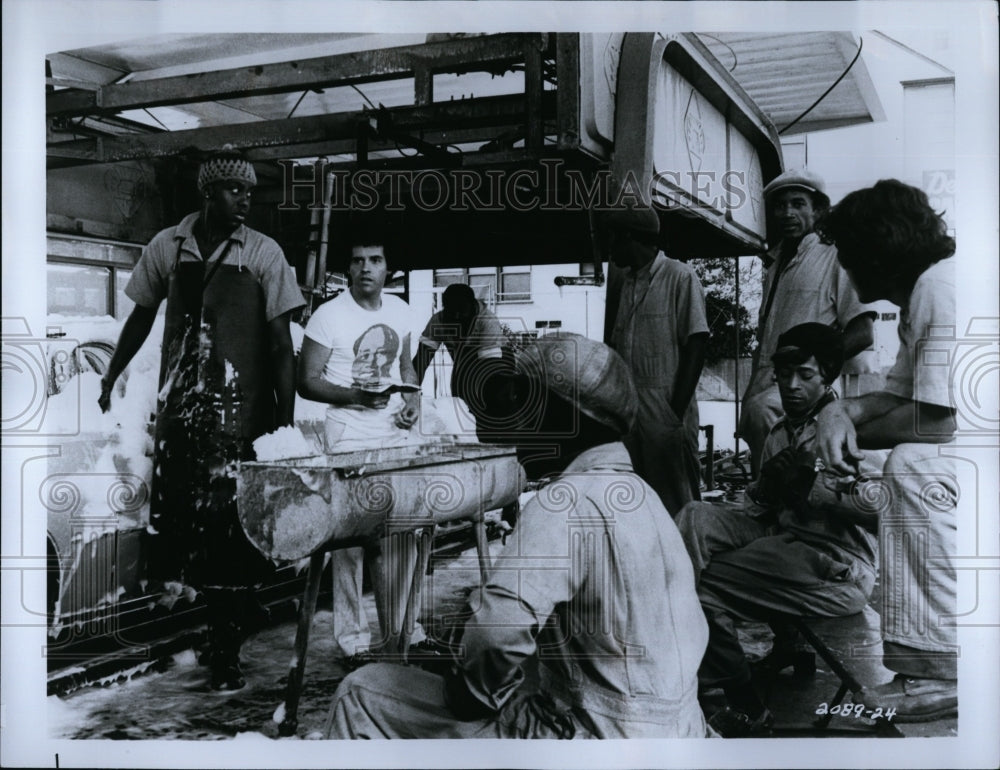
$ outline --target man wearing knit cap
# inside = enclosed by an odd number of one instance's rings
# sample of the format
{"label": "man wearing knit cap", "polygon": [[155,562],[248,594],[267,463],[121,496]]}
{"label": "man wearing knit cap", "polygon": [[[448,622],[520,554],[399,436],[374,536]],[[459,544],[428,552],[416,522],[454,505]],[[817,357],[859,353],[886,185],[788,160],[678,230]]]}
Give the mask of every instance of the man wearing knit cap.
{"label": "man wearing knit cap", "polygon": [[[801,323],[816,322],[836,327],[844,333],[845,358],[850,359],[871,346],[873,339],[874,306],[860,301],[844,270],[838,265],[835,247],[822,243],[813,228],[829,207],[824,182],[820,176],[806,169],[793,169],[780,174],[763,189],[769,218],[769,232],[777,232],[776,245],[764,256],[765,272],[757,332],[758,347],[755,352],[751,377],[744,394],[739,433],[750,449],[753,475],[757,474],[766,437],[783,412],[771,362],[779,334]],[[862,370],[856,361],[847,365],[850,370]]]}
{"label": "man wearing knit cap", "polygon": [[703,366],[709,333],[703,289],[692,268],[661,253],[658,248],[659,219],[653,208],[643,205],[598,214],[598,224],[616,267],[627,269],[619,297],[619,304],[608,342],[629,365],[638,391],[638,415],[634,430],[625,438],[636,472],[656,490],[670,514],[675,516],[688,501],[700,499],[700,464],[698,456],[698,410],[694,395]]}
{"label": "man wearing knit cap", "polygon": [[379,663],[361,668],[344,679],[334,696],[326,729],[329,738],[644,738],[705,737],[706,729],[697,698],[697,669],[706,645],[705,621],[695,594],[691,565],[675,525],[653,490],[634,473],[621,438],[635,419],[636,395],[627,366],[610,347],[578,335],[546,335],[518,355],[508,410],[520,462],[536,476],[547,475],[550,480],[525,506],[518,527],[497,559],[484,586],[473,593],[451,670],[443,677],[418,668]]}
{"label": "man wearing knit cap", "polygon": [[294,273],[275,241],[245,225],[256,176],[252,164],[229,147],[202,162],[197,178],[202,208],[157,234],[145,248],[124,291],[136,304],[125,324],[102,384],[99,405],[107,412],[114,382],[147,338],[161,302],[166,299],[149,530],[149,574],[171,590],[187,584],[201,591],[208,607],[210,684],[213,689],[238,689],[245,684],[239,664],[240,635],[249,615],[258,610],[253,590],[272,567],[247,540],[238,521],[232,467],[240,459],[253,459],[252,440],[293,421],[295,383],[289,323],[291,312],[304,304]]}
{"label": "man wearing knit cap", "polygon": [[[676,519],[692,561],[699,595],[709,626],[709,643],[699,674],[702,688],[722,687],[728,705],[711,716],[710,723],[723,737],[754,737],[767,735],[774,720],[751,685],[751,670],[735,632],[734,619],[773,621],[775,645],[760,665],[776,673],[788,666],[815,663],[801,648],[792,628],[779,620],[784,616],[847,616],[863,609],[875,583],[875,535],[878,518],[865,508],[860,497],[827,486],[827,476],[817,473],[816,416],[822,408],[837,399],[830,386],[840,373],[843,360],[843,333],[823,324],[805,322],[779,336],[772,359],[784,415],[767,436],[759,478],[747,489],[742,505],[690,503]],[[878,463],[871,463],[863,471],[877,474]]]}

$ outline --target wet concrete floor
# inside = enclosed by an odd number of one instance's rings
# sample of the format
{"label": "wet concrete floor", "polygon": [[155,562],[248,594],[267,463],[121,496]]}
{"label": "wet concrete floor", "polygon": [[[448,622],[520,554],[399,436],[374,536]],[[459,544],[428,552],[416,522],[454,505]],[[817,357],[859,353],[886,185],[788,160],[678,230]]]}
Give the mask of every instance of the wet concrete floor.
{"label": "wet concrete floor", "polygon": [[[79,690],[64,696],[48,697],[50,737],[63,738],[224,740],[246,733],[276,738],[279,732],[273,717],[284,698],[295,633],[295,622],[288,621],[255,633],[245,642],[241,656],[248,685],[239,691],[216,693],[207,688],[208,668],[199,665],[192,650],[175,655],[164,670],[146,672],[127,680]],[[790,672],[775,677],[766,689],[766,700],[775,716],[778,736],[807,737],[825,735],[811,725],[821,704],[830,705],[840,681],[818,657],[816,675],[798,678]],[[318,609],[311,632],[304,685],[299,706],[298,738],[320,738],[332,695],[345,672],[333,656],[331,612],[322,606]],[[815,627],[826,642],[866,688],[890,680],[893,674],[882,666],[878,616],[870,607],[863,613],[848,619],[823,621]],[[430,607],[438,626],[426,623],[428,633],[442,633],[462,608],[470,589],[479,582],[478,564],[474,547],[437,565],[432,575],[425,578],[424,607]],[[743,623],[740,628],[741,641],[750,657],[764,656],[770,647],[770,629],[762,623]],[[957,736],[957,718],[921,724],[897,725],[903,736]],[[828,735],[875,736],[869,720],[853,716],[835,716],[829,725]],[[373,597],[368,593],[365,598],[369,619],[376,619]],[[706,710],[721,706],[721,696],[705,700]],[[500,542],[490,544],[494,555],[500,549]]]}

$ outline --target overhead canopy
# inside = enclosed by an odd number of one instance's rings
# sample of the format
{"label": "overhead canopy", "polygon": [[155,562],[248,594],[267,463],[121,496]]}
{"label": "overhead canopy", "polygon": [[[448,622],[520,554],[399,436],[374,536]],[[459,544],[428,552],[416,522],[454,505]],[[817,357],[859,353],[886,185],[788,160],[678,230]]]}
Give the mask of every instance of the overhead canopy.
{"label": "overhead canopy", "polygon": [[[163,35],[47,55],[49,92],[45,103],[48,116],[53,119],[48,146],[50,164],[120,160],[134,157],[168,155],[180,149],[167,140],[128,147],[112,144],[95,151],[77,140],[86,136],[202,131],[203,136],[191,133],[177,137],[183,142],[206,147],[228,140],[244,147],[254,159],[330,156],[353,149],[354,129],[349,131],[352,141],[337,145],[327,121],[320,125],[301,122],[306,117],[355,116],[364,110],[455,103],[451,111],[466,112],[459,104],[470,97],[498,97],[524,93],[523,48],[543,35],[443,36],[421,34],[259,34]],[[239,141],[251,124],[293,119],[296,123],[254,126],[267,135],[254,142]],[[226,132],[225,128],[243,126],[244,131]],[[460,144],[463,137],[443,137]],[[405,149],[388,155],[411,154]]]}
{"label": "overhead canopy", "polygon": [[[446,36],[452,44],[464,35],[443,36],[315,33],[311,34],[262,34],[160,35],[49,54],[48,58],[50,93],[47,111],[51,117],[73,118],[77,129],[92,128],[109,133],[186,130],[317,115],[339,114],[378,104],[390,107],[413,104],[413,84],[374,77],[365,86],[321,86],[323,73],[311,67],[319,58],[414,45]],[[731,74],[782,134],[794,134],[880,120],[885,117],[862,57],[852,63],[860,43],[853,33],[824,31],[781,34],[735,33],[697,33],[700,40]],[[523,72],[495,69],[433,79],[434,102],[523,92]],[[242,68],[266,68],[246,80],[246,93],[225,91],[241,84],[227,75]],[[283,71],[266,70],[267,65],[295,67],[299,62],[302,90],[297,90]],[[850,66],[845,78],[804,117],[784,131]],[[359,65],[379,67],[378,57]],[[50,136],[50,141],[68,140],[69,136]],[[170,86],[177,87],[176,97],[170,99]],[[148,94],[143,94],[143,82],[149,82]]]}
{"label": "overhead canopy", "polygon": [[[855,60],[861,40],[851,32],[824,31],[769,34],[734,32],[698,33],[698,37],[770,118],[781,134],[789,135],[885,120],[885,115],[861,55]],[[807,114],[791,126],[845,71],[847,75]]]}
{"label": "overhead canopy", "polygon": [[[476,207],[459,218],[430,205],[384,208],[411,237],[412,265],[524,262],[579,262],[595,251],[581,193],[612,161],[614,135],[586,144],[593,123],[600,132],[614,127],[608,118],[622,118],[622,131],[636,138],[630,119],[649,113],[644,155],[624,164],[630,169],[667,174],[677,227],[664,228],[679,240],[663,245],[676,253],[700,256],[749,254],[763,243],[756,202],[760,187],[781,170],[776,131],[795,119],[851,64],[857,46],[851,34],[822,32],[787,35],[681,35],[545,33],[453,34],[253,34],[159,35],[46,55],[49,229],[143,242],[158,224],[188,210],[195,155],[232,143],[256,163],[260,184],[254,201],[270,217],[310,217],[304,206],[322,199],[323,173],[290,176],[285,160],[318,161],[312,169],[398,172],[487,170],[475,177],[492,196],[492,170],[504,168],[502,196],[518,205]],[[820,105],[792,128],[793,132],[881,118],[881,112],[860,58]],[[695,179],[706,171],[740,171],[750,206],[719,209],[712,189],[705,201],[669,174],[686,172]],[[617,115],[622,89],[616,79],[625,38],[624,50],[649,37],[656,56],[647,51],[625,80],[634,88],[642,74],[639,102]],[[402,195],[436,201],[433,192],[464,194],[467,175],[442,178],[402,179]],[[109,164],[103,184],[115,189],[114,210],[95,211],[89,202],[104,196],[91,164]],[[271,223],[275,236],[304,242],[319,223]],[[601,107],[582,87],[586,76],[596,92],[606,89]],[[666,98],[665,81],[675,82],[674,99]],[[338,231],[337,210],[329,230]],[[619,145],[616,164],[628,148]],[[309,177],[321,186],[295,181]]]}

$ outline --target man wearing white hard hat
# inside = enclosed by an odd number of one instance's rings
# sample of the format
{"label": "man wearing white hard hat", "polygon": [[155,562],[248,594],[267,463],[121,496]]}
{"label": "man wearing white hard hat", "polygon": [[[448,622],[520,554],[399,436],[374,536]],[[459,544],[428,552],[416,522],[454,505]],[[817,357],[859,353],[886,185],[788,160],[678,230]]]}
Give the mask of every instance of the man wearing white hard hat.
{"label": "man wearing white hard hat", "polygon": [[845,271],[838,264],[835,247],[821,242],[813,228],[830,206],[823,179],[807,169],[793,169],[780,174],[763,189],[771,227],[777,230],[779,240],[764,256],[765,269],[762,300],[759,312],[757,334],[758,346],[755,352],[751,377],[744,394],[739,433],[750,449],[753,475],[757,475],[765,439],[783,413],[771,361],[779,335],[799,324],[813,322],[832,326],[844,333],[845,371],[859,370],[850,360],[872,345],[874,306],[861,302]]}
{"label": "man wearing white hard hat", "polygon": [[707,641],[707,625],[695,592],[693,570],[678,530],[657,496],[634,472],[622,439],[636,416],[636,393],[627,365],[610,347],[578,335],[549,334],[518,355],[507,410],[520,461],[534,477],[546,475],[551,479],[525,506],[515,533],[496,560],[485,584],[470,596],[468,618],[454,649],[454,661],[447,675],[381,662],[350,673],[335,693],[326,729],[329,738],[644,738],[705,737],[707,729],[697,699],[697,672]]}
{"label": "man wearing white hard hat", "polygon": [[247,541],[236,514],[235,481],[231,469],[237,460],[253,459],[253,440],[293,421],[295,389],[292,341],[289,326],[291,312],[304,304],[294,273],[277,242],[245,225],[256,176],[252,163],[228,146],[200,164],[197,180],[202,208],[157,234],[144,250],[124,291],[136,304],[124,326],[103,381],[99,405],[107,412],[114,382],[147,338],[161,302],[166,301],[150,512],[149,577],[198,588],[208,603],[210,686],[217,690],[236,690],[245,684],[238,660],[242,630],[248,615],[258,609],[252,590],[274,567]]}

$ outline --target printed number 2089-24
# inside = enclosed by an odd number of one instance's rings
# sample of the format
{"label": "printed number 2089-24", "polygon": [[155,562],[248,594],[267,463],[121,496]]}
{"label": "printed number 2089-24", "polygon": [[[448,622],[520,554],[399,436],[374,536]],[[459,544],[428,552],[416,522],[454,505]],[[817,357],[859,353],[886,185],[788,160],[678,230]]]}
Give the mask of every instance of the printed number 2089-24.
{"label": "printed number 2089-24", "polygon": [[884,710],[880,707],[873,710],[866,708],[864,704],[840,704],[830,707],[824,702],[819,705],[814,713],[821,716],[829,714],[855,718],[866,717],[870,719],[885,719],[890,722],[896,714],[896,709],[892,707]]}

